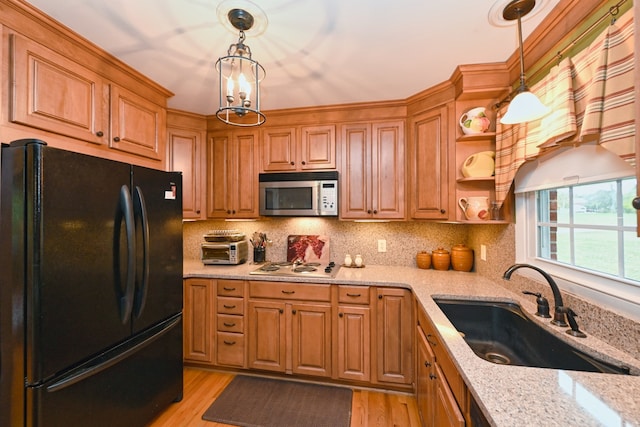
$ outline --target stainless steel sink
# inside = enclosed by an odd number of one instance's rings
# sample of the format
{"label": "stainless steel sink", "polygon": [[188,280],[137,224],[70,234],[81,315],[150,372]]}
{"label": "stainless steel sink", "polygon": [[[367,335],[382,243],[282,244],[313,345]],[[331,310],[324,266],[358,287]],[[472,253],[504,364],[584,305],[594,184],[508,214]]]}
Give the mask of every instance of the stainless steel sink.
{"label": "stainless steel sink", "polygon": [[580,371],[622,374],[629,374],[629,368],[612,364],[595,358],[588,354],[571,346],[568,342],[563,341],[526,316],[519,305],[505,302],[445,299],[439,298],[434,300],[476,355],[492,363]]}

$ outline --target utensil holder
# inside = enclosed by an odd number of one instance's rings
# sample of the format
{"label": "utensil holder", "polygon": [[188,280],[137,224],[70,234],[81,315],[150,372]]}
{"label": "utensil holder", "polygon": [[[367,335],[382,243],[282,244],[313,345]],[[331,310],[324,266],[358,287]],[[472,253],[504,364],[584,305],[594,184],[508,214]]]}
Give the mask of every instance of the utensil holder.
{"label": "utensil holder", "polygon": [[266,256],[266,248],[261,246],[259,247],[254,247],[253,252],[253,262],[257,264],[257,263],[261,263],[265,262]]}

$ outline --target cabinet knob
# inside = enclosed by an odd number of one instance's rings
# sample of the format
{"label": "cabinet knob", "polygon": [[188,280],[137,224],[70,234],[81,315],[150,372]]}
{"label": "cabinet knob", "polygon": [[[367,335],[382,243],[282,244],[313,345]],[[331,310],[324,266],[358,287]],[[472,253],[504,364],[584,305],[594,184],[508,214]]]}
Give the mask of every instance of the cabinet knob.
{"label": "cabinet knob", "polygon": [[231,214],[231,210],[227,210],[226,212],[227,214]]}
{"label": "cabinet knob", "polygon": [[298,311],[294,309],[293,311],[292,309],[292,314],[294,314],[294,316],[297,312]]}
{"label": "cabinet knob", "polygon": [[379,212],[377,210],[373,210],[373,213],[376,214]]}
{"label": "cabinet knob", "polygon": [[112,139],[116,142],[119,142],[120,140],[120,138],[116,136],[117,137],[115,137]]}
{"label": "cabinet knob", "polygon": [[378,295],[378,299],[382,300],[383,299],[383,295]]}
{"label": "cabinet knob", "polygon": [[440,209],[440,213],[443,214],[447,213],[446,212],[446,210],[444,209]]}
{"label": "cabinet knob", "polygon": [[295,164],[296,163],[292,161],[291,160],[290,165],[294,166]]}
{"label": "cabinet knob", "polygon": [[368,211],[367,209],[367,213],[370,214],[373,212],[369,209]]}
{"label": "cabinet knob", "polygon": [[280,315],[281,313],[282,315],[284,311],[281,307],[279,310]]}
{"label": "cabinet knob", "polygon": [[640,197],[637,197],[633,199],[632,204],[633,208],[637,210],[640,210]]}
{"label": "cabinet knob", "polygon": [[436,375],[431,373],[430,375],[429,373],[429,378],[433,380],[434,379],[436,379]]}
{"label": "cabinet knob", "polygon": [[200,210],[196,210],[196,214],[200,214],[202,212]]}
{"label": "cabinet knob", "polygon": [[99,137],[103,137],[104,135],[103,131],[99,131],[95,134]]}
{"label": "cabinet knob", "polygon": [[306,162],[304,161],[300,162],[303,164],[301,165],[306,165]]}
{"label": "cabinet knob", "polygon": [[341,318],[345,316],[344,315],[343,313],[339,313],[339,315],[337,315]]}
{"label": "cabinet knob", "polygon": [[430,334],[429,333],[426,337],[428,343],[432,346],[436,346],[437,344],[437,342],[431,340],[433,339],[431,339],[432,335]]}
{"label": "cabinet knob", "polygon": [[236,212],[235,210],[234,210],[232,210],[232,214],[234,214],[235,216]]}
{"label": "cabinet knob", "polygon": [[431,363],[427,361],[425,361],[424,364],[424,366],[428,368],[429,367],[431,367]]}

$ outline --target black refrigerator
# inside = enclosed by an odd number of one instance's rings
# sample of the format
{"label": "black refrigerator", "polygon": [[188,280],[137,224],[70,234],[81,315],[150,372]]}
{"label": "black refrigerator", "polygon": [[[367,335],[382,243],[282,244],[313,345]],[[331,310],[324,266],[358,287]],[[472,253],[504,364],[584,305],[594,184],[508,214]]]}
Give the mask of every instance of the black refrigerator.
{"label": "black refrigerator", "polygon": [[28,139],[1,146],[0,243],[0,426],[143,426],[174,401],[182,399],[182,174],[151,169],[53,148],[40,140]]}

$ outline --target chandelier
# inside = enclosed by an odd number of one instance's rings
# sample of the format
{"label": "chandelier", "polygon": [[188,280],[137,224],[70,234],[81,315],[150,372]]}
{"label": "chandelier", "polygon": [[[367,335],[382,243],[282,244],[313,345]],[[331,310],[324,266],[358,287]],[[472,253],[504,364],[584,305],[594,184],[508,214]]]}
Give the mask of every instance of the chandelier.
{"label": "chandelier", "polygon": [[546,106],[530,91],[525,82],[524,59],[521,18],[529,13],[536,4],[535,0],[513,0],[505,8],[503,12],[503,18],[508,21],[517,20],[519,48],[520,62],[520,85],[517,90],[517,94],[510,102],[507,112],[499,121],[503,124],[511,124],[522,123],[539,119],[546,115],[550,112],[550,108]]}
{"label": "chandelier", "polygon": [[218,59],[215,66],[219,76],[219,107],[215,115],[222,121],[231,125],[247,127],[260,125],[265,122],[266,116],[260,110],[260,83],[265,75],[265,70],[252,56],[249,46],[245,44],[245,31],[253,27],[254,19],[250,13],[242,9],[233,9],[228,12],[227,16],[231,25],[239,31],[239,38],[237,43],[230,45],[226,55]]}

